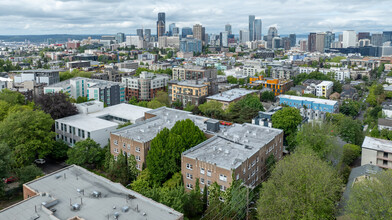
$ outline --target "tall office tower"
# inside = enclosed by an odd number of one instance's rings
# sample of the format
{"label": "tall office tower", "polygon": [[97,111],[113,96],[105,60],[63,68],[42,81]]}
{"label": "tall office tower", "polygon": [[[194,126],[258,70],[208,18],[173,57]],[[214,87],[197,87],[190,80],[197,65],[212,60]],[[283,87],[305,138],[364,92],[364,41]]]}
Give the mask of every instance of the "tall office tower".
{"label": "tall office tower", "polygon": [[376,34],[378,33],[374,33],[373,35],[372,33],[371,40],[371,44],[374,46],[382,46],[383,40],[383,34],[380,33]]}
{"label": "tall office tower", "polygon": [[255,15],[249,15],[249,40],[251,41],[255,40],[253,39],[254,35],[254,25]]}
{"label": "tall office tower", "polygon": [[144,32],[144,38],[146,41],[150,41],[151,35],[151,29],[145,29]]}
{"label": "tall office tower", "polygon": [[358,41],[362,39],[369,39],[370,40],[371,39],[370,34],[370,32],[359,32],[357,36],[358,36]]}
{"label": "tall office tower", "polygon": [[343,40],[343,34],[339,34],[338,39],[339,42],[342,42]]}
{"label": "tall office tower", "polygon": [[290,47],[295,47],[296,43],[296,34],[291,34],[289,35],[290,43]]}
{"label": "tall office tower", "polygon": [[177,27],[175,25],[175,23],[173,23],[169,25],[169,36],[173,36],[173,28]]}
{"label": "tall office tower", "polygon": [[186,38],[187,35],[193,35],[193,33],[192,28],[188,27],[183,27],[182,30],[182,38]]}
{"label": "tall office tower", "polygon": [[330,31],[327,31],[326,34],[325,39],[324,48],[328,49],[331,48],[331,44],[335,41],[335,34]]}
{"label": "tall office tower", "polygon": [[225,27],[225,31],[229,33],[227,34],[232,34],[232,26],[230,24],[226,24]]}
{"label": "tall office tower", "polygon": [[279,37],[275,37],[273,38],[271,44],[272,42],[271,48],[273,49],[282,48],[282,39]]}
{"label": "tall office tower", "polygon": [[254,22],[254,34],[253,39],[254,41],[258,41],[262,39],[262,23],[261,19],[255,19]]}
{"label": "tall office tower", "polygon": [[[139,29],[135,30],[137,31],[137,36],[141,37],[142,39],[144,37],[143,33],[143,29]],[[146,33],[147,35],[147,31],[146,29]]]}
{"label": "tall office tower", "polygon": [[179,36],[180,30],[179,32],[179,27],[174,27],[172,30],[172,36]]}
{"label": "tall office tower", "polygon": [[383,35],[383,39],[382,43],[384,43],[390,41],[392,42],[392,31],[383,31],[382,37]]}
{"label": "tall office tower", "polygon": [[202,25],[198,24],[195,24],[193,27],[193,37],[196,39],[198,39],[202,41],[203,44],[203,40],[205,37],[205,33],[203,33],[203,29]]}
{"label": "tall office tower", "polygon": [[311,52],[315,52],[316,50],[316,33],[310,33],[308,36],[308,51]]}
{"label": "tall office tower", "polygon": [[282,38],[281,39],[281,47],[285,49],[286,50],[290,50],[291,46],[291,42],[289,37],[284,37]]}
{"label": "tall office tower", "polygon": [[228,47],[228,32],[226,31],[222,32],[220,34],[220,46],[223,47]]}
{"label": "tall office tower", "polygon": [[267,48],[273,48],[272,46],[272,42],[273,38],[277,37],[278,36],[278,32],[276,28],[277,27],[270,27],[268,31],[267,40]]}
{"label": "tall office tower", "polygon": [[300,40],[300,50],[306,52],[308,49],[307,44],[307,40]]}
{"label": "tall office tower", "polygon": [[240,37],[240,43],[247,43],[245,42],[249,41],[249,31],[247,30],[240,30],[240,35],[239,33]]}
{"label": "tall office tower", "polygon": [[166,30],[165,27],[165,14],[164,12],[160,12],[161,13],[158,13],[157,30],[157,37],[164,36]]}
{"label": "tall office tower", "polygon": [[121,43],[125,42],[125,34],[123,33],[117,33],[116,38],[117,43]]}
{"label": "tall office tower", "polygon": [[346,30],[348,31],[343,31],[343,48],[354,47],[356,46],[356,34],[354,30]]}
{"label": "tall office tower", "polygon": [[202,44],[205,45],[206,43],[206,38],[205,27],[202,27],[202,34],[201,32],[202,36]]}
{"label": "tall office tower", "polygon": [[316,51],[320,52],[324,52],[325,39],[326,33],[317,33],[316,36]]}

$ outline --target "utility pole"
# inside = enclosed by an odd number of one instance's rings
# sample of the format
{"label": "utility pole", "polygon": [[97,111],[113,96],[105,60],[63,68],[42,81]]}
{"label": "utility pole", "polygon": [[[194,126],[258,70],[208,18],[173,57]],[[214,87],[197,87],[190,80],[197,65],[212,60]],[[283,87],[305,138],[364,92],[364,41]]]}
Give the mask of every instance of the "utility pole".
{"label": "utility pole", "polygon": [[247,187],[247,197],[246,212],[246,220],[249,220],[249,187]]}

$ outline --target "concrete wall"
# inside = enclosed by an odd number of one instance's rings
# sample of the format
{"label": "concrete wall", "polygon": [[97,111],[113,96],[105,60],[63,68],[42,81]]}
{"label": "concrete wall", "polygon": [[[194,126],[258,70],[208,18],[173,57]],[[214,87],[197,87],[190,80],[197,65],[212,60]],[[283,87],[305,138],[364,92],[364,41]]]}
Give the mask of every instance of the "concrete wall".
{"label": "concrete wall", "polygon": [[368,149],[366,148],[362,148],[362,149],[361,166],[366,164],[370,164],[377,165],[377,151]]}

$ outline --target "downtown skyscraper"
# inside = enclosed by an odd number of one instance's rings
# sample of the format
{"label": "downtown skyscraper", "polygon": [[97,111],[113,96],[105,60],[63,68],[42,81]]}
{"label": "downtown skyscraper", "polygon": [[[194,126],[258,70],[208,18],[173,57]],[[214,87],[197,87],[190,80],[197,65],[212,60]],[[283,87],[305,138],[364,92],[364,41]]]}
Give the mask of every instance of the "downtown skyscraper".
{"label": "downtown skyscraper", "polygon": [[249,15],[249,41],[253,41],[254,31],[254,27],[255,15]]}
{"label": "downtown skyscraper", "polygon": [[164,36],[166,30],[165,27],[165,14],[164,12],[160,12],[161,13],[158,13],[157,30],[157,37]]}

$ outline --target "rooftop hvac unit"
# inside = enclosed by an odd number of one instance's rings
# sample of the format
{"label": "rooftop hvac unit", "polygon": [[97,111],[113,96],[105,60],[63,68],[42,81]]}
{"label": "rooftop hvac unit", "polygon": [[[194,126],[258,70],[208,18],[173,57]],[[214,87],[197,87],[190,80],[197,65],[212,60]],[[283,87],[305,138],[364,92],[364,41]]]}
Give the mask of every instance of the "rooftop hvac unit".
{"label": "rooftop hvac unit", "polygon": [[119,212],[115,212],[113,215],[114,219],[118,219],[119,215],[120,215]]}
{"label": "rooftop hvac unit", "polygon": [[97,198],[99,198],[101,196],[101,192],[97,191],[93,191],[92,195]]}
{"label": "rooftop hvac unit", "polygon": [[128,206],[124,206],[123,208],[122,206],[122,212],[125,212],[123,213],[128,212],[129,208]]}
{"label": "rooftop hvac unit", "polygon": [[80,210],[81,206],[80,204],[76,203],[74,204],[73,204],[71,208],[73,211],[77,211]]}

